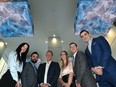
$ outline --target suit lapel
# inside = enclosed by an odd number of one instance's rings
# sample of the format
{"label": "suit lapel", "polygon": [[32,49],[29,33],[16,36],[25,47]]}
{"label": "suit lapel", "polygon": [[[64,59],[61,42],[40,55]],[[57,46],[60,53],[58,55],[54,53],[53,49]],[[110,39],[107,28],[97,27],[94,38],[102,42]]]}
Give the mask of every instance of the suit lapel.
{"label": "suit lapel", "polygon": [[[86,49],[87,54],[91,55],[90,50],[89,52],[88,45]],[[92,46],[91,45],[91,47],[92,47]],[[91,51],[92,51],[92,50],[91,49]]]}
{"label": "suit lapel", "polygon": [[77,51],[75,58],[73,69],[75,73],[75,70],[78,57],[77,53],[78,53]]}
{"label": "suit lapel", "polygon": [[93,48],[94,42],[94,38],[93,38],[91,46],[91,55],[93,52]]}
{"label": "suit lapel", "polygon": [[42,72],[41,78],[43,83],[44,81],[45,71],[46,67],[46,63],[45,62],[41,68],[42,68],[41,74]]}
{"label": "suit lapel", "polygon": [[51,71],[53,66],[53,61],[52,61],[49,67],[48,72],[48,76],[47,74],[48,77],[47,78],[48,83],[51,75]]}
{"label": "suit lapel", "polygon": [[93,54],[93,56],[95,51],[92,51],[96,48],[94,48],[97,42],[96,42],[95,38],[93,38],[92,43],[91,50],[92,54],[91,55]]}
{"label": "suit lapel", "polygon": [[93,47],[96,43],[93,37],[91,45],[91,51],[90,53],[89,49],[87,45],[86,51],[87,51],[89,55],[92,55],[93,51]]}
{"label": "suit lapel", "polygon": [[31,68],[33,69],[35,76],[37,72],[35,71],[34,67],[30,61]]}
{"label": "suit lapel", "polygon": [[46,64],[46,62],[43,67],[43,72],[45,75]]}

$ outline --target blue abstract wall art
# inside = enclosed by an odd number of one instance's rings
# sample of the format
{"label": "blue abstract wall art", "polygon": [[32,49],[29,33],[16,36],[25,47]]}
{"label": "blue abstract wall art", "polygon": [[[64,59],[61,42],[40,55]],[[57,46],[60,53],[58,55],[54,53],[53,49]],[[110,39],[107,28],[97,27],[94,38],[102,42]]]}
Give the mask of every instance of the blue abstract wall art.
{"label": "blue abstract wall art", "polygon": [[30,12],[29,2],[27,0],[23,0],[17,1],[13,0],[15,1],[1,2],[0,3],[0,37],[32,37],[33,35],[33,27],[32,20]]}
{"label": "blue abstract wall art", "polygon": [[88,30],[91,34],[107,34],[110,28],[112,27],[113,23],[116,19],[116,0],[78,0],[76,15],[74,25],[74,33],[77,35],[79,35],[80,31],[84,29]]}

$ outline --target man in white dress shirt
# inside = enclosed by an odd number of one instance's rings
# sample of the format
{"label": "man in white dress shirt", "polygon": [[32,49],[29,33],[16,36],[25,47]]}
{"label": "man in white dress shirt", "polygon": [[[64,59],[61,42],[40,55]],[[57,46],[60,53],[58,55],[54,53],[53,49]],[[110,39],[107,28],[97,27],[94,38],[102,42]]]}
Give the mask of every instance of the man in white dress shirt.
{"label": "man in white dress shirt", "polygon": [[46,52],[46,57],[47,61],[44,63],[40,64],[40,66],[39,66],[37,75],[38,81],[38,85],[41,87],[57,87],[57,82],[60,72],[60,68],[58,63],[57,62],[53,62],[52,60],[53,54],[53,52],[49,50]]}

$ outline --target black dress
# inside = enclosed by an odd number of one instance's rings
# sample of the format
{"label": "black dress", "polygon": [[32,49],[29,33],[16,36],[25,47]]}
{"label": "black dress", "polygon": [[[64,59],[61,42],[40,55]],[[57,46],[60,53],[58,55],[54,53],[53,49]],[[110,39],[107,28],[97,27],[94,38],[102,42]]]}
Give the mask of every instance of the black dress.
{"label": "black dress", "polygon": [[[9,68],[5,74],[4,74],[0,80],[0,87],[15,87],[16,83],[15,79],[14,81],[11,75]],[[20,79],[20,74],[21,73],[17,72],[19,77]]]}
{"label": "black dress", "polygon": [[[61,70],[59,78],[60,78],[66,83],[68,83],[69,74],[72,73],[73,73],[73,69],[72,62],[69,61],[68,65],[63,69],[61,67]],[[71,84],[70,87],[76,87],[75,81],[75,77],[73,75],[73,79]]]}
{"label": "black dress", "polygon": [[[69,74],[62,76],[62,80],[66,83],[68,82]],[[70,87],[76,87],[75,81],[75,77],[73,75],[73,79],[71,84]]]}

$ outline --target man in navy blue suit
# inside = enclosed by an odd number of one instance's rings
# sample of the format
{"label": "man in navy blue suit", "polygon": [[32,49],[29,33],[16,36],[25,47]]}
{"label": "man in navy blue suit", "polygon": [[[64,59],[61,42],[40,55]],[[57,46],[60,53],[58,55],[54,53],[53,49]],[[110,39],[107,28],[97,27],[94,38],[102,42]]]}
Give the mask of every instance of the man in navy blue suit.
{"label": "man in navy blue suit", "polygon": [[80,36],[87,44],[88,45],[85,51],[85,53],[88,59],[88,63],[92,71],[92,72],[96,74],[96,80],[97,80],[100,87],[116,87],[116,76],[115,78],[116,74],[116,60],[112,57],[111,53],[111,49],[109,44],[106,39],[102,36],[100,36],[96,38],[91,38],[91,36],[87,30],[83,30],[80,32]]}
{"label": "man in navy blue suit", "polygon": [[46,57],[47,61],[46,62],[39,65],[37,76],[38,80],[39,87],[57,87],[57,81],[59,77],[60,71],[60,67],[58,63],[53,61],[52,62],[53,52],[49,50],[46,52]]}

